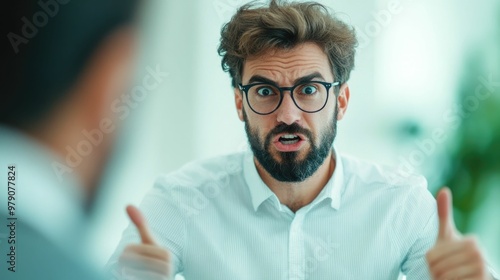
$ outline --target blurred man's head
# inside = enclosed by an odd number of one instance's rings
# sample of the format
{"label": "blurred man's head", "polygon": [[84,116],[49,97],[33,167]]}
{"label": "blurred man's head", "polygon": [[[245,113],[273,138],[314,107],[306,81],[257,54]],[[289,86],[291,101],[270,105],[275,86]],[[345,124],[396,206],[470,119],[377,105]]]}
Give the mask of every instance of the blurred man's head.
{"label": "blurred man's head", "polygon": [[240,120],[244,121],[251,148],[258,162],[276,180],[286,182],[302,182],[314,174],[330,153],[336,133],[336,122],[344,117],[350,93],[346,82],[354,65],[355,49],[357,42],[353,29],[328,12],[325,7],[317,3],[288,3],[281,1],[271,1],[269,6],[246,5],[240,8],[228,24],[223,27],[219,49],[224,70],[229,72],[235,92],[235,100]]}
{"label": "blurred man's head", "polygon": [[[28,1],[7,1],[2,9],[8,13],[4,20],[4,41],[7,45],[2,54],[2,64],[6,67],[1,75],[3,89],[2,100],[0,104],[0,124],[23,131],[47,146],[65,159],[69,150],[86,153],[85,158],[73,166],[63,163],[59,171],[76,174],[84,183],[88,193],[91,194],[110,151],[116,118],[110,112],[111,102],[125,92],[131,77],[131,64],[133,56],[135,36],[131,26],[137,6],[138,0],[32,0]],[[91,133],[92,148],[82,144],[82,140],[88,140],[81,134],[84,130]],[[102,132],[103,138],[94,133],[96,129]]]}

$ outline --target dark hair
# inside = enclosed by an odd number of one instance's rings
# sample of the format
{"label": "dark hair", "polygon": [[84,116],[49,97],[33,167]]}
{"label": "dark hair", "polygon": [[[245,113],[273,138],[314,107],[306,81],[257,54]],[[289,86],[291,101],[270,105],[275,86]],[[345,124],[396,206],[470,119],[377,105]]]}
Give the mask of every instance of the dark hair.
{"label": "dark hair", "polygon": [[74,85],[90,58],[106,37],[118,28],[132,21],[139,0],[24,0],[22,1],[8,1],[4,3],[2,8],[7,14],[3,24],[6,29],[2,37],[7,46],[2,49],[2,63],[5,67],[2,71],[2,95],[0,105],[0,124],[21,127],[31,124],[42,118],[68,94],[70,87]]}
{"label": "dark hair", "polygon": [[354,66],[355,49],[357,45],[357,41],[354,29],[343,22],[330,13],[326,7],[316,2],[292,2],[288,3],[280,0],[272,0],[268,6],[257,4],[252,2],[241,7],[228,23],[224,25],[221,31],[221,37],[218,52],[222,59],[222,69],[229,73],[232,79],[232,86],[236,87],[241,81],[241,75],[245,59],[259,55],[271,49],[290,49],[301,43],[310,42],[315,43],[322,48],[329,59],[335,79],[343,84],[349,79],[350,73]]}

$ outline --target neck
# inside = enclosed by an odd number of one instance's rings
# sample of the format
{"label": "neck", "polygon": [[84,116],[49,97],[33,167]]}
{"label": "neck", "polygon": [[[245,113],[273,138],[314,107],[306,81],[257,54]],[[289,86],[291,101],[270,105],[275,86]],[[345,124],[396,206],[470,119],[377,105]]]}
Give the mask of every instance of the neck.
{"label": "neck", "polygon": [[304,181],[300,182],[282,182],[275,179],[262,167],[258,161],[254,158],[255,165],[260,176],[264,182],[276,195],[281,203],[285,205],[295,213],[296,211],[312,202],[318,195],[331,177],[335,169],[335,162],[332,156],[331,150],[330,152],[322,164],[315,173]]}

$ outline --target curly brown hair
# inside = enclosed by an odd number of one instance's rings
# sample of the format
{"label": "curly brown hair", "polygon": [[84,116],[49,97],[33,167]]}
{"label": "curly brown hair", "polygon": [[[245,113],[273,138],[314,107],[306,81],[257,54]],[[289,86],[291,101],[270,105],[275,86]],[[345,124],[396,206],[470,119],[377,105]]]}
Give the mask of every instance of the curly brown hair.
{"label": "curly brown hair", "polygon": [[316,2],[287,2],[279,0],[271,0],[268,6],[253,2],[240,7],[230,21],[222,27],[220,43],[217,51],[222,58],[221,64],[224,71],[229,73],[232,79],[232,86],[236,87],[240,83],[244,63],[247,58],[257,56],[273,49],[291,49],[301,43],[312,42],[321,47],[328,56],[334,77],[342,84],[347,81],[354,66],[355,49],[358,44],[354,29],[330,13],[326,7]]}

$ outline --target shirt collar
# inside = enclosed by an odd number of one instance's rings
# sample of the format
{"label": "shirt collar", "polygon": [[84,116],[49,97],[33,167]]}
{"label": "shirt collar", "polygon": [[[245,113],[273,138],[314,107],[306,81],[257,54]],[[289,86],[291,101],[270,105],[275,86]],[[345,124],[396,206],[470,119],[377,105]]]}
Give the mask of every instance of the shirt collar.
{"label": "shirt collar", "polygon": [[266,200],[270,197],[276,196],[262,180],[255,166],[253,153],[250,151],[245,154],[243,168],[245,181],[249,189],[251,195],[252,203],[254,210],[257,211],[258,207]]}
{"label": "shirt collar", "polygon": [[337,210],[340,208],[341,201],[341,197],[343,193],[344,185],[344,169],[343,164],[342,157],[339,153],[338,154],[334,146],[332,156],[335,161],[335,169],[331,177],[323,189],[317,197],[312,203],[318,203],[326,198],[330,198],[331,200],[330,206]]}
{"label": "shirt collar", "polygon": [[[254,157],[251,151],[250,151],[245,155],[243,167],[245,180],[250,192],[253,207],[256,212],[260,205],[269,198],[274,196],[278,200],[276,196],[266,184],[262,180],[258,172],[254,162]],[[316,204],[327,198],[331,199],[330,206],[334,209],[339,210],[341,202],[341,197],[344,187],[344,175],[342,158],[333,147],[333,151],[332,155],[336,163],[335,165],[335,169],[332,176],[323,189],[313,201],[312,204]]]}

